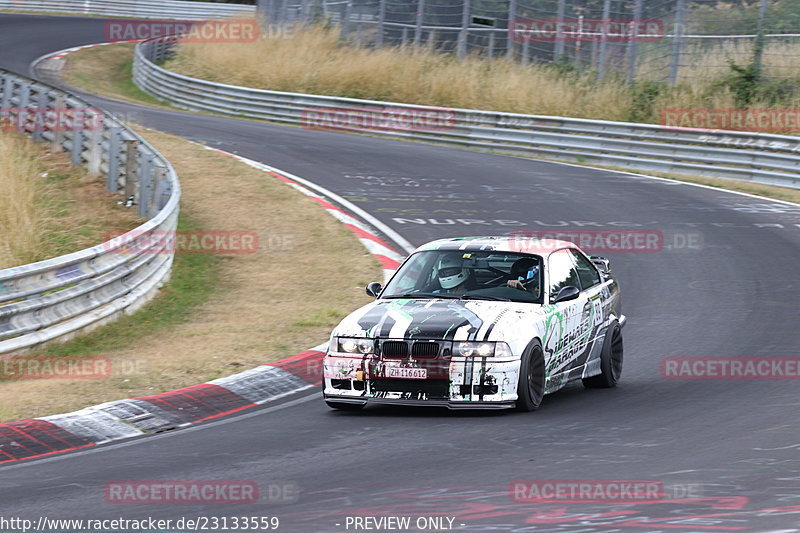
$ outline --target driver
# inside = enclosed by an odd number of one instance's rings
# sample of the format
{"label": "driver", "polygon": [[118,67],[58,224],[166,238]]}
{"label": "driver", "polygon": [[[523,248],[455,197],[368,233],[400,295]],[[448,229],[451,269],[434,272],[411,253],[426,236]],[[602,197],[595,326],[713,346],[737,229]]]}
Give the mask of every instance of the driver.
{"label": "driver", "polygon": [[539,280],[538,278],[540,270],[538,261],[532,258],[520,258],[512,266],[510,275],[513,278],[506,283],[508,287],[530,292],[534,293],[538,298],[539,288]]}
{"label": "driver", "polygon": [[445,255],[439,261],[437,265],[437,275],[441,289],[433,292],[440,292],[452,294],[459,294],[464,293],[467,289],[468,271],[464,266],[464,264],[455,257],[451,255]]}

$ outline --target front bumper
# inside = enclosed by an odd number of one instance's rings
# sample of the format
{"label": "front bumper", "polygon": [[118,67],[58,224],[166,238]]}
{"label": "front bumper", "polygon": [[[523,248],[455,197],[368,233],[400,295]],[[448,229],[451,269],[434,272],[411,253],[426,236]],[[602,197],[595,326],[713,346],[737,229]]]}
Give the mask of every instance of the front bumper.
{"label": "front bumper", "polygon": [[[513,407],[517,398],[517,386],[520,361],[516,358],[473,357],[469,358],[458,357],[430,360],[381,360],[372,356],[348,357],[337,354],[327,354],[323,362],[325,399],[342,403],[429,406],[446,407],[452,409],[501,409]],[[387,368],[392,366],[415,368],[426,368],[429,379],[386,379]]]}

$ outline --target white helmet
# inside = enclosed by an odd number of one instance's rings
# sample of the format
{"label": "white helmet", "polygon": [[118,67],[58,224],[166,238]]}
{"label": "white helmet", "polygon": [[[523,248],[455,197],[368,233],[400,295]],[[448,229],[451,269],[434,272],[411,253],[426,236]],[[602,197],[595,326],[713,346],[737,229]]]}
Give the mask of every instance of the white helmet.
{"label": "white helmet", "polygon": [[467,271],[459,260],[451,255],[444,255],[439,261],[437,268],[437,273],[441,287],[444,289],[450,289],[455,287],[464,282],[467,278]]}

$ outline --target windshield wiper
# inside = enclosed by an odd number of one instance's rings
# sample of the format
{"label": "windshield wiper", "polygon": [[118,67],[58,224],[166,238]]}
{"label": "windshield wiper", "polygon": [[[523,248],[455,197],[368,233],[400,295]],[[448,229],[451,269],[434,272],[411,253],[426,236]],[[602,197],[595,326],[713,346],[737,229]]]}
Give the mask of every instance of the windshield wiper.
{"label": "windshield wiper", "polygon": [[430,293],[425,293],[413,292],[397,295],[391,295],[382,297],[382,299],[401,299],[406,298],[410,299],[419,298],[429,298],[452,299],[457,299],[461,298],[457,295],[444,293],[440,294]]}
{"label": "windshield wiper", "polygon": [[468,295],[461,296],[461,299],[468,300],[476,300],[499,301],[505,301],[509,302],[513,300],[506,298],[485,295]]}

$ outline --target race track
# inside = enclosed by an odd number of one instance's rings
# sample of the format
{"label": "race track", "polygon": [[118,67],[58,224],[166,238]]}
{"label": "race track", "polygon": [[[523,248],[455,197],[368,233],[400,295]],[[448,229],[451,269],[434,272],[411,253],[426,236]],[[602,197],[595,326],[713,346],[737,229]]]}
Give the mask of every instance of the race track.
{"label": "race track", "polygon": [[[372,408],[357,414],[330,411],[317,393],[287,399],[285,403],[181,431],[0,468],[0,516],[71,518],[218,516],[278,516],[282,531],[307,533],[345,531],[346,516],[454,516],[456,531],[503,532],[719,531],[800,532],[800,405],[798,381],[684,381],[663,379],[659,365],[663,357],[798,356],[800,344],[800,207],[706,188],[579,167],[362,136],[144,108],[95,97],[98,106],[139,119],[143,124],[251,158],[311,180],[354,202],[416,245],[437,237],[545,229],[638,229],[660,231],[674,248],[651,253],[608,254],[623,290],[623,309],[629,320],[625,330],[625,366],[620,387],[610,390],[584,390],[579,384],[547,397],[537,413],[455,413],[437,409]],[[257,505],[115,505],[104,502],[103,487],[108,481],[131,480],[247,480],[296,488],[299,495]],[[103,41],[103,20],[68,17],[0,15],[0,67],[27,73],[31,62],[43,54],[68,47]],[[523,503],[512,501],[508,489],[513,480],[656,480],[677,498],[655,503]],[[682,247],[687,236],[701,246]]]}

